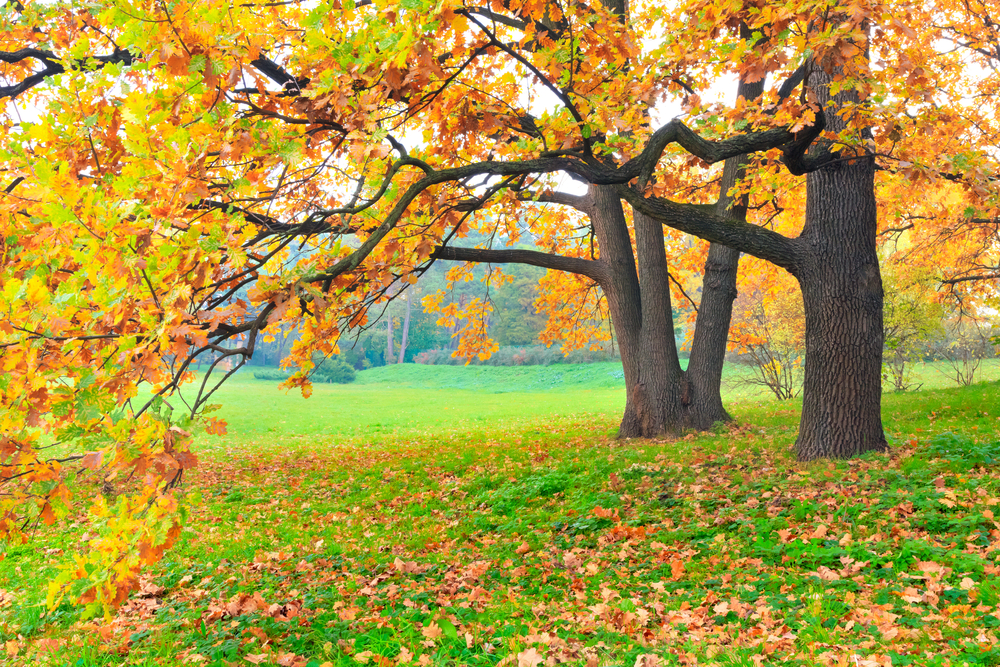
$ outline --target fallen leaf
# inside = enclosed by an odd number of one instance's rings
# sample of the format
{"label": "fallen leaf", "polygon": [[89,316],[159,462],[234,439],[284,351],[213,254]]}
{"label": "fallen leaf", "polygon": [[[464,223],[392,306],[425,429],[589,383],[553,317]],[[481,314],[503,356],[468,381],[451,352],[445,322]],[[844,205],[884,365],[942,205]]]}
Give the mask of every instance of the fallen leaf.
{"label": "fallen leaf", "polygon": [[533,646],[517,654],[517,667],[536,667],[544,661],[544,656],[539,653]]}
{"label": "fallen leaf", "polygon": [[435,622],[431,622],[431,623],[423,627],[421,631],[421,634],[428,639],[435,640],[441,637],[443,633],[439,625]]}

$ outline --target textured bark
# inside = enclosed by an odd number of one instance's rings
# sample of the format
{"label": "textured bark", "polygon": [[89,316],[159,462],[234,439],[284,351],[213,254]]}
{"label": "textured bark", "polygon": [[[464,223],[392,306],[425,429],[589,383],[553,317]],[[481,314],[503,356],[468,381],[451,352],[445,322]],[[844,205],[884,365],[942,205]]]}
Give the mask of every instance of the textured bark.
{"label": "textured bark", "polygon": [[670,291],[662,225],[641,213],[635,213],[634,220],[636,243],[636,257],[639,277],[641,312],[641,327],[639,333],[639,362],[637,380],[628,387],[626,416],[631,416],[633,420],[627,423],[623,418],[620,435],[626,438],[635,435],[650,437],[662,434],[676,434],[688,425],[682,401],[682,376],[674,336]]}
{"label": "textured bark", "polygon": [[[851,457],[869,451],[887,448],[881,420],[881,363],[883,344],[883,293],[876,247],[877,210],[874,187],[875,159],[863,155],[853,160],[845,159],[828,165],[807,176],[807,201],[805,227],[797,241],[796,276],[801,286],[806,316],[806,355],[802,413],[796,451],[798,460]],[[823,74],[816,83],[817,96],[823,104],[829,99]],[[840,131],[844,123],[836,113],[828,112],[832,131]],[[834,110],[850,100],[846,94],[833,99]]]}
{"label": "textured bark", "polygon": [[625,410],[619,432],[622,437],[651,437],[654,433],[643,429],[650,422],[645,391],[636,391],[640,378],[642,307],[639,280],[623,209],[619,197],[607,187],[591,186],[589,193],[591,221],[600,246],[600,262],[607,268],[608,276],[602,286],[618,341],[627,393]]}
{"label": "textured bark", "polygon": [[[740,252],[718,243],[711,243],[704,271],[702,294],[695,325],[690,358],[684,377],[684,404],[687,412],[686,421],[693,429],[708,430],[714,423],[732,421],[721,400],[721,381],[732,315],[732,307],[737,295],[737,277]],[[745,176],[746,156],[741,155],[727,159],[724,165],[717,210],[717,214],[733,221],[746,223],[748,202],[746,196],[735,200],[728,192]],[[763,93],[764,80],[752,83],[740,82],[737,96],[751,100]]]}
{"label": "textured bark", "polygon": [[678,434],[689,426],[682,400],[682,374],[675,346],[664,240],[661,223],[641,214],[635,214],[636,253],[633,249],[620,198],[611,187],[593,186],[590,191],[590,217],[601,248],[600,262],[606,267],[608,278],[602,284],[619,344],[626,384],[626,404],[619,431],[619,437],[653,437]]}
{"label": "textured bark", "polygon": [[732,305],[737,295],[736,282],[740,252],[719,244],[711,244],[705,267],[702,294],[692,341],[691,354],[684,376],[684,402],[691,427],[700,430],[710,429],[714,423],[732,421],[723,404],[721,396],[721,381],[732,314]]}

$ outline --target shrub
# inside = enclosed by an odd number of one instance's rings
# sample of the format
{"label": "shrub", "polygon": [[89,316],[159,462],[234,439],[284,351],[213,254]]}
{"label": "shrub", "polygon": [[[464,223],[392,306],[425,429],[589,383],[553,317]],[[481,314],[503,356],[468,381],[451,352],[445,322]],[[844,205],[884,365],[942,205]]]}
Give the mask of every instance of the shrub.
{"label": "shrub", "polygon": [[772,275],[768,281],[768,273],[763,273],[745,289],[741,289],[734,307],[729,346],[738,353],[738,360],[750,367],[752,373],[743,382],[764,386],[780,400],[790,399],[798,394],[802,387],[805,344],[805,321],[801,293],[788,274]]}
{"label": "shrub", "polygon": [[[336,357],[326,359],[319,357],[315,359],[316,367],[311,374],[311,382],[316,383],[332,383],[345,384],[353,382],[356,377],[356,371],[351,365]],[[291,373],[278,369],[271,369],[265,368],[254,371],[254,377],[259,380],[272,381],[285,381]]]}
{"label": "shrub", "polygon": [[912,379],[912,362],[922,356],[929,341],[942,332],[942,306],[934,300],[935,284],[933,276],[922,270],[899,265],[892,265],[884,270],[882,275],[885,294],[884,309],[884,331],[883,380],[889,383],[895,391],[900,392],[913,388],[918,389],[922,386]]}
{"label": "shrub", "polygon": [[974,383],[980,369],[983,360],[995,357],[997,350],[993,341],[994,330],[988,323],[966,318],[952,320],[944,325],[945,337],[937,342],[934,351],[937,357],[944,360],[950,370],[945,372],[960,386],[968,386]]}
{"label": "shrub", "polygon": [[263,368],[254,371],[253,375],[255,379],[269,381],[283,381],[289,377],[288,373],[279,369]]}
{"label": "shrub", "polygon": [[356,377],[356,371],[351,365],[338,358],[328,358],[319,364],[312,374],[311,378],[313,382],[345,384],[353,382]]}
{"label": "shrub", "polygon": [[[489,358],[485,360],[474,358],[470,361],[470,365],[502,366],[519,366],[590,363],[605,361],[618,361],[620,357],[617,350],[604,349],[592,350],[576,350],[565,356],[559,348],[540,346],[502,347]],[[416,355],[414,359],[415,363],[430,365],[466,365],[466,359],[452,356],[452,350],[425,350]]]}

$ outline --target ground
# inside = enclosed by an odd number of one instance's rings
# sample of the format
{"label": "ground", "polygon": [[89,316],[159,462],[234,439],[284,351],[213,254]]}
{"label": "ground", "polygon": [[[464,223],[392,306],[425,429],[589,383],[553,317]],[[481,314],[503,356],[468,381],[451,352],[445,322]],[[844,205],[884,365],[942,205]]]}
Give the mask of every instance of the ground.
{"label": "ground", "polygon": [[965,388],[944,387],[884,396],[884,421],[893,447],[890,454],[839,462],[795,463],[791,451],[799,405],[733,391],[729,400],[739,424],[673,441],[625,441],[612,439],[624,397],[613,365],[535,368],[402,367],[365,371],[354,386],[319,386],[308,402],[244,374],[219,397],[230,434],[200,442],[201,463],[184,488],[202,496],[178,546],[145,578],[142,589],[112,618],[83,619],[72,606],[44,609],[45,584],[53,565],[79,548],[81,528],[44,532],[0,562],[0,632],[8,665],[509,665],[518,667],[565,662],[582,665],[922,665],[1000,664],[1000,478],[1000,366],[992,365],[990,382]]}

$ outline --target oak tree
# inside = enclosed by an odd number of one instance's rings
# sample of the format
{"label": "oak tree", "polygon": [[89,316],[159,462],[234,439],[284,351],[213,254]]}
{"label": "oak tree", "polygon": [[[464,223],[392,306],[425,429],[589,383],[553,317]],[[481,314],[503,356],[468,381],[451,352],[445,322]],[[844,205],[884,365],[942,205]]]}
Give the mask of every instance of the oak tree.
{"label": "oak tree", "polygon": [[[119,603],[135,584],[139,567],[157,559],[179,534],[177,483],[196,460],[190,446],[195,430],[225,430],[207,411],[215,387],[253,354],[257,342],[293,325],[300,333],[290,353],[302,370],[289,381],[307,394],[314,354],[330,354],[343,328],[363,326],[377,307],[437,260],[523,262],[558,271],[566,300],[585,304],[598,284],[622,347],[628,390],[623,435],[652,435],[703,422],[692,410],[710,389],[722,357],[692,362],[686,382],[676,361],[663,224],[719,244],[711,254],[698,334],[719,338],[727,327],[731,280],[721,277],[744,251],[792,272],[805,294],[807,361],[799,457],[846,456],[883,447],[878,388],[882,331],[875,188],[877,169],[932,186],[943,179],[964,183],[973,220],[993,219],[992,155],[971,139],[994,136],[989,109],[958,105],[966,86],[959,56],[940,50],[947,8],[895,2],[690,2],[679,5],[499,0],[487,3],[417,0],[146,3],[114,0],[97,3],[8,3],[0,16],[4,111],[0,148],[4,194],[0,216],[0,466],[0,535],[18,542],[35,522],[49,523],[85,507],[99,535],[53,586],[52,601],[69,594],[95,604]],[[738,177],[744,159],[754,179],[806,178],[805,226],[795,238],[743,219],[747,183]],[[728,106],[705,103],[715,77],[726,74],[761,89]],[[462,246],[471,230],[516,243],[526,233],[546,250],[526,251]],[[691,181],[724,162],[719,203]],[[686,103],[687,119],[659,122],[658,111],[669,98]],[[472,326],[459,351],[489,350],[485,328]],[[120,483],[126,492],[110,505],[94,482]],[[470,320],[487,316],[490,304],[473,298],[463,309]],[[211,371],[196,381],[191,363],[211,354]],[[584,196],[559,187],[566,177],[582,183]],[[720,308],[708,307],[718,277]]]}

